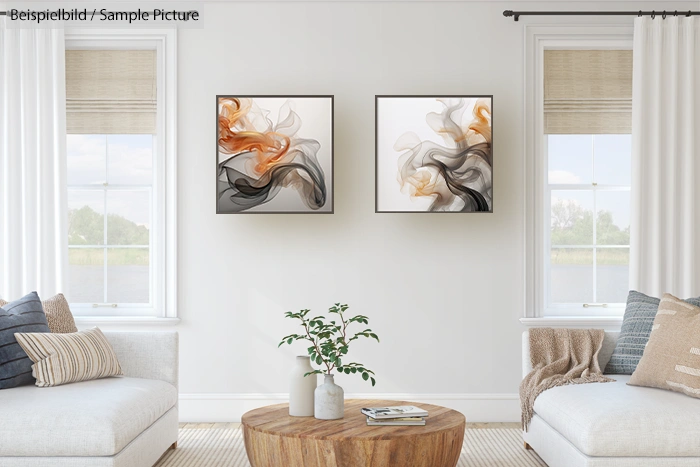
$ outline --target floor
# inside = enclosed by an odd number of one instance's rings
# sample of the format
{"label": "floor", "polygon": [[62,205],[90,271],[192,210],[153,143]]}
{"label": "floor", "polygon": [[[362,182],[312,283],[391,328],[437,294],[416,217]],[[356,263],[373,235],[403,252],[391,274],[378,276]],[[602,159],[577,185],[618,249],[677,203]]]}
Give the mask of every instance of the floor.
{"label": "floor", "polygon": [[[155,467],[250,467],[245,449],[241,423],[208,423],[181,423],[177,449],[169,449],[157,463]],[[531,450],[525,450],[519,423],[468,423],[464,441],[457,467],[546,467],[545,463]]]}
{"label": "floor", "polygon": [[[179,426],[182,429],[234,429],[240,427],[240,423],[236,423],[232,422],[228,423],[208,423],[204,422],[202,423],[180,423]],[[514,423],[467,423],[467,429],[496,429],[500,428],[507,429],[517,429],[521,427],[520,423],[516,422]]]}

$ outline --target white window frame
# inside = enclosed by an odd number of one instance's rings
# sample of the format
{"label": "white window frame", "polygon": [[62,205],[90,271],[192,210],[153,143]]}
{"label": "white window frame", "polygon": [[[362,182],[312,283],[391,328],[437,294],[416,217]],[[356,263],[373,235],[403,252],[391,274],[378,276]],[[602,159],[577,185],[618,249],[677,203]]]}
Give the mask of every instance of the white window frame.
{"label": "white window frame", "polygon": [[544,212],[548,198],[548,173],[546,149],[546,136],[544,132],[544,50],[613,50],[632,49],[633,39],[633,27],[629,25],[586,25],[581,23],[569,25],[526,25],[524,31],[525,78],[524,83],[525,111],[524,119],[525,153],[524,185],[526,190],[525,199],[525,263],[524,284],[526,295],[524,315],[520,322],[529,326],[600,327],[619,330],[623,309],[619,307],[597,308],[580,308],[581,312],[547,309],[547,272],[548,262],[545,255],[549,255],[549,226],[545,225],[549,216]]}
{"label": "white window frame", "polygon": [[157,133],[154,141],[153,190],[152,228],[150,250],[152,264],[151,291],[151,306],[100,307],[96,308],[88,304],[70,306],[79,324],[137,323],[142,324],[174,324],[178,322],[177,313],[177,170],[176,122],[177,110],[176,104],[177,92],[177,33],[176,29],[105,29],[69,28],[65,34],[67,50],[89,50],[112,49],[130,50],[139,49],[156,50],[157,88],[156,98],[157,106],[156,123]]}

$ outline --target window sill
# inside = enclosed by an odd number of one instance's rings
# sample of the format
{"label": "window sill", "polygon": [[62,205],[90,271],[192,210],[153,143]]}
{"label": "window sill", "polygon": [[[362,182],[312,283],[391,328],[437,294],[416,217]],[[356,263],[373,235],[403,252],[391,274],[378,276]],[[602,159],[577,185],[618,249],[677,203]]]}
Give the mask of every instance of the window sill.
{"label": "window sill", "polygon": [[521,318],[520,323],[528,327],[555,327],[578,328],[602,328],[609,331],[619,331],[622,323],[622,316],[547,316],[549,317],[526,318]]}
{"label": "window sill", "polygon": [[75,321],[77,326],[80,328],[91,326],[98,326],[115,325],[120,326],[124,325],[129,326],[140,326],[138,325],[151,326],[165,325],[167,326],[180,324],[180,318],[147,317],[133,316],[74,316]]}

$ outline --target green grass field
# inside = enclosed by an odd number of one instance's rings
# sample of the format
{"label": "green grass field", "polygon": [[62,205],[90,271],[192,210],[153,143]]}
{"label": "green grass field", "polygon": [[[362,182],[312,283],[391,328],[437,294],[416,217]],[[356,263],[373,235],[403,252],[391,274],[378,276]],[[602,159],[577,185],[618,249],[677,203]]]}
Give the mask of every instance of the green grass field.
{"label": "green grass field", "polygon": [[[121,249],[107,248],[107,265],[149,265],[149,250],[146,248],[130,249]],[[73,248],[69,248],[69,264],[73,265],[96,266],[100,266],[104,264],[104,249],[92,248],[79,249]]]}
{"label": "green grass field", "polygon": [[[551,264],[558,265],[593,265],[593,249],[569,249],[565,248],[559,249],[556,248],[551,250]],[[629,265],[629,249],[625,248],[611,248],[609,249],[598,249],[597,254],[597,265]]]}

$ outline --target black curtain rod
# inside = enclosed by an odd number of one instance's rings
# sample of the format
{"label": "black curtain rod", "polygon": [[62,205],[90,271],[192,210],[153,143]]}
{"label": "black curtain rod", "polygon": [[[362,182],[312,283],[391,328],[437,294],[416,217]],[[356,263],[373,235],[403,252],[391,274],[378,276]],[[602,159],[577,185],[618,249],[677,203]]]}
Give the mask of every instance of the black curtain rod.
{"label": "black curtain rod", "polygon": [[502,16],[509,17],[513,17],[515,21],[519,21],[519,16],[650,16],[653,18],[660,16],[665,19],[668,16],[691,16],[700,15],[700,11],[694,11],[680,12],[676,10],[669,12],[665,10],[661,12],[651,11],[589,11],[521,11],[505,10]]}

